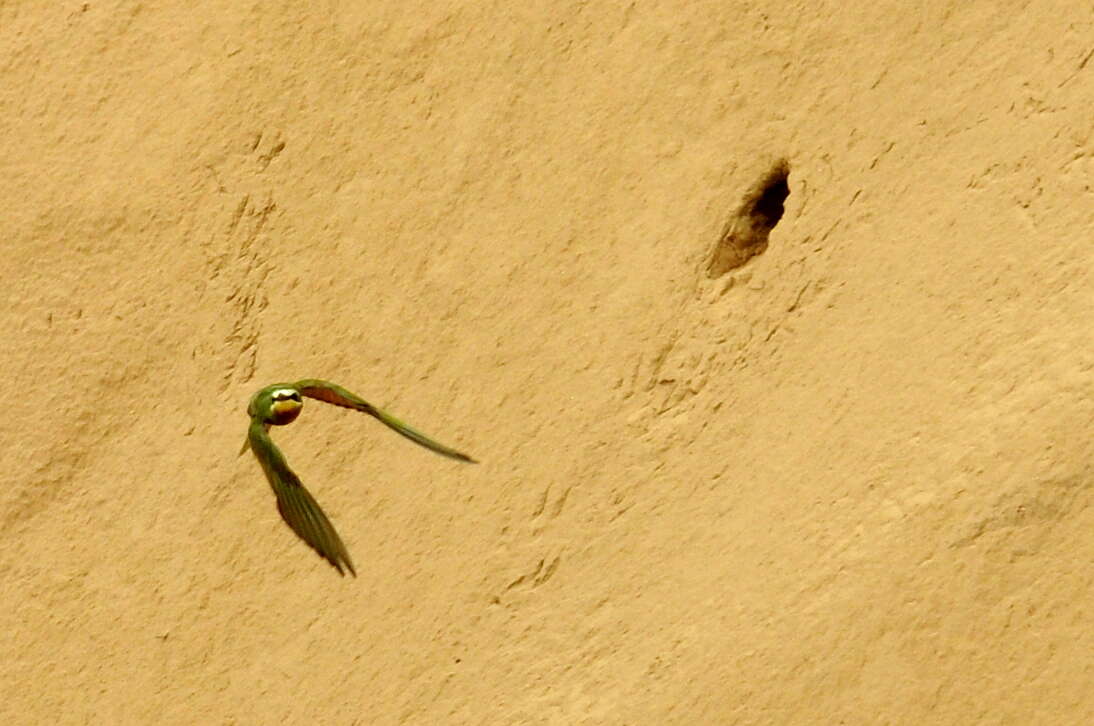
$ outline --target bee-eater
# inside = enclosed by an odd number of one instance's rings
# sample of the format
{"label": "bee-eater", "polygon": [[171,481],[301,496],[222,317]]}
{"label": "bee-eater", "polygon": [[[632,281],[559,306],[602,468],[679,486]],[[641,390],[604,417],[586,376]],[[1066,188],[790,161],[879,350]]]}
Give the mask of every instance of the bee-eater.
{"label": "bee-eater", "polygon": [[260,463],[276,496],[279,513],[293,531],[344,576],[343,567],[356,577],[356,572],[346,548],[338,534],[316,501],[305,488],[269,435],[269,427],[289,424],[297,418],[303,405],[302,396],[367,413],[408,439],[437,453],[458,460],[474,463],[474,459],[435,441],[379,408],[372,405],[338,385],[322,380],[308,379],[292,383],[283,383],[266,386],[253,395],[249,403],[248,414],[251,419],[247,438],[240,453],[250,448]]}

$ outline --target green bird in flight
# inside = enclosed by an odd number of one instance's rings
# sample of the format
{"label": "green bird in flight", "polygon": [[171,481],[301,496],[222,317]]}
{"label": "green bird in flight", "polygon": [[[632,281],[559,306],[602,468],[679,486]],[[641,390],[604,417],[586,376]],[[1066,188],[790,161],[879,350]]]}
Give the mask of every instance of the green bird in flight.
{"label": "green bird in flight", "polygon": [[292,383],[281,383],[264,387],[251,398],[248,408],[250,423],[247,439],[241,452],[251,449],[262,467],[275,494],[279,512],[284,520],[295,533],[344,576],[343,567],[356,577],[354,566],[344,544],[328,518],[297,476],[289,467],[283,455],[269,435],[269,427],[289,424],[299,416],[305,397],[367,413],[406,438],[443,456],[467,462],[476,463],[471,457],[437,442],[379,408],[372,405],[338,385],[323,380],[307,379]]}

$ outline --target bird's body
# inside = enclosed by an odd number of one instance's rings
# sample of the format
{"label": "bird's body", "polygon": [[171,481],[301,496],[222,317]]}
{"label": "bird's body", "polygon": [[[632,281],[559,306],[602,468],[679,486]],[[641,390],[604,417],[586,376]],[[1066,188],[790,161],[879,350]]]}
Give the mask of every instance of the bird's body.
{"label": "bird's body", "polygon": [[394,417],[335,384],[317,379],[307,379],[293,383],[282,383],[266,386],[254,394],[248,405],[248,414],[251,420],[244,449],[250,448],[260,463],[275,494],[280,515],[294,532],[343,575],[343,567],[356,576],[351,559],[341,539],[320,507],[288,465],[283,455],[269,435],[269,427],[287,425],[297,418],[303,406],[303,397],[309,397],[332,404],[368,413],[403,436],[441,455],[467,462],[475,462],[469,456],[438,443]]}

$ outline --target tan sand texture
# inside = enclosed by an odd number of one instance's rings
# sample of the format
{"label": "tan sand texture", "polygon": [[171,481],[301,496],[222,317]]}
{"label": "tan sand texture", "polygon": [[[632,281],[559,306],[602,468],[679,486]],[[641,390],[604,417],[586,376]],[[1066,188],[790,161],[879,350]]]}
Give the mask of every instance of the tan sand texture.
{"label": "tan sand texture", "polygon": [[[8,383],[0,426],[2,549],[0,553],[0,724],[1094,724],[1094,9],[1076,1],[875,3],[772,2],[531,3],[91,3],[0,2],[0,189],[3,213],[0,363]],[[483,462],[461,465],[414,446],[366,416],[313,401],[273,438],[342,534],[359,576],[342,578],[288,530],[254,457],[240,455],[249,396],[264,384],[310,376],[335,381]],[[768,232],[748,207],[782,159],[787,167],[785,211]]]}

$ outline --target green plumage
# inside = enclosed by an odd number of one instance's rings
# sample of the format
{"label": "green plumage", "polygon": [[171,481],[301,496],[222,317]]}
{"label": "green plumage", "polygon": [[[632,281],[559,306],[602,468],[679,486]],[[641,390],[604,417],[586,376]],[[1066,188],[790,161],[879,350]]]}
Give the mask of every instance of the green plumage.
{"label": "green plumage", "polygon": [[276,496],[278,509],[283,519],[295,533],[342,574],[347,570],[355,576],[356,572],[344,543],[318,504],[288,465],[283,455],[269,435],[270,425],[286,425],[296,418],[303,404],[301,396],[367,413],[406,438],[441,455],[466,462],[475,462],[471,457],[441,444],[336,384],[316,379],[308,379],[293,383],[274,384],[258,391],[249,402],[248,411],[251,420],[244,449],[250,448],[258,460]]}

